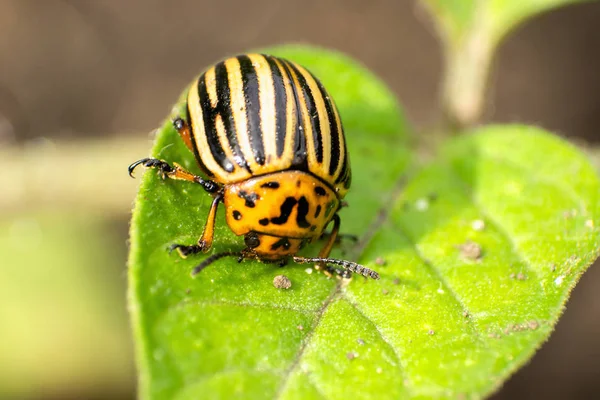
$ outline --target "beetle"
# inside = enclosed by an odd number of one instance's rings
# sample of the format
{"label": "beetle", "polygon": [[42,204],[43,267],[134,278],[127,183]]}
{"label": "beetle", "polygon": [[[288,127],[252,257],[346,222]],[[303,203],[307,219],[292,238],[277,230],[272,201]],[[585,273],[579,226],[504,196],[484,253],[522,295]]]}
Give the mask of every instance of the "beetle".
{"label": "beetle", "polygon": [[[305,68],[286,59],[264,54],[243,54],[223,60],[204,71],[191,85],[187,93],[185,113],[171,120],[174,127],[208,179],[192,174],[178,165],[154,158],[144,158],[131,164],[128,169],[130,176],[138,165],[155,169],[165,178],[188,181],[202,186],[213,198],[203,232],[196,245],[173,244],[169,251],[176,250],[183,257],[207,251],[212,247],[217,207],[224,202],[227,225],[237,236],[244,236],[245,248],[239,252],[221,252],[208,257],[192,271],[194,275],[219,258],[236,255],[240,262],[244,259],[256,259],[263,262],[277,262],[284,266],[290,258],[297,263],[317,263],[320,267],[335,266],[334,271],[347,278],[351,271],[378,280],[379,273],[354,262],[328,258],[339,235],[341,221],[338,212],[344,204],[343,200],[351,184],[351,170],[341,118],[333,100],[319,80]],[[333,227],[317,257],[299,257],[298,252],[307,244],[325,235],[325,229],[332,221]]]}

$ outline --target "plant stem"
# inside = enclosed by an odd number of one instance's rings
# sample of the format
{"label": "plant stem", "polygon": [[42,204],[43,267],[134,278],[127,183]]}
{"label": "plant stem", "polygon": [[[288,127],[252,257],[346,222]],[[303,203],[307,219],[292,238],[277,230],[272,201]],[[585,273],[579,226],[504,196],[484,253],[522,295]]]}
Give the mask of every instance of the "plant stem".
{"label": "plant stem", "polygon": [[445,74],[443,82],[442,104],[446,128],[451,131],[462,130],[477,124],[480,120],[483,112],[490,67],[495,48],[490,30],[490,25],[485,12],[481,11],[485,6],[484,2],[477,2],[477,9],[470,29],[461,37],[454,40],[447,38],[445,45]]}

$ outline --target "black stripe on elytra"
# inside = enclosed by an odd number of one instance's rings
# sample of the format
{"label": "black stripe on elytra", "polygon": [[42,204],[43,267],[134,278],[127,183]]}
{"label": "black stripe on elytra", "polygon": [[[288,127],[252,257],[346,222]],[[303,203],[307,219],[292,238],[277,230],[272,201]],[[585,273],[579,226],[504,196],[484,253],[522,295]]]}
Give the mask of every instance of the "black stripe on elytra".
{"label": "black stripe on elytra", "polygon": [[339,129],[335,115],[334,106],[327,92],[320,81],[317,78],[313,76],[324,100],[330,128],[331,141],[330,156],[329,175],[333,176],[340,162],[340,153],[341,153],[339,137]]}
{"label": "black stripe on elytra", "polygon": [[264,56],[271,70],[271,74],[273,82],[272,90],[273,90],[275,102],[275,115],[276,119],[275,138],[277,157],[281,157],[284,152],[284,148],[287,131],[287,105],[286,84],[282,75],[282,72],[278,66],[274,58],[270,56]]}
{"label": "black stripe on elytra", "polygon": [[[348,164],[347,160],[345,158],[342,165],[342,169],[340,171],[339,175],[335,181],[335,183],[340,183],[347,179],[349,171]],[[345,151],[344,154],[347,154]]]}
{"label": "black stripe on elytra", "polygon": [[234,113],[242,113],[238,110],[234,111],[231,104],[231,96],[229,82],[229,74],[225,63],[221,62],[215,66],[215,73],[216,89],[218,100],[216,110],[221,116],[229,146],[232,152],[234,160],[240,167],[245,168],[248,172],[252,173],[241,149],[238,140],[238,133],[236,129],[234,117]]}
{"label": "black stripe on elytra", "polygon": [[288,77],[292,90],[296,107],[296,131],[294,135],[293,146],[293,156],[291,169],[294,169],[309,172],[306,146],[306,139],[304,121],[301,111],[299,95],[299,89],[296,85],[293,79],[293,74],[291,70],[290,63],[286,60],[280,60]]}
{"label": "black stripe on elytra", "polygon": [[310,223],[306,220],[306,217],[309,211],[309,204],[305,196],[301,196],[298,202],[297,218],[296,219],[297,225],[302,228],[306,228],[310,227]]}
{"label": "black stripe on elytra", "polygon": [[321,127],[318,113],[313,94],[304,76],[294,64],[290,63],[290,66],[294,71],[297,76],[300,88],[301,88],[304,96],[305,102],[311,122],[312,128],[312,135],[316,156],[317,162],[322,164],[323,158],[323,148]]}
{"label": "black stripe on elytra", "polygon": [[282,225],[286,223],[292,211],[294,206],[297,204],[297,200],[293,197],[287,197],[283,203],[280,207],[280,216],[270,219],[271,223],[278,225]]}
{"label": "black stripe on elytra", "polygon": [[[206,166],[200,155],[197,145],[194,131],[193,130],[191,120],[191,115],[189,107],[189,102],[186,105],[186,113],[185,120],[188,127],[189,134],[190,136],[190,140],[192,144],[192,149],[195,159],[203,172],[209,177],[213,178],[214,174]],[[190,90],[195,90],[197,89],[191,86]]]}
{"label": "black stripe on elytra", "polygon": [[235,169],[233,165],[226,155],[218,137],[215,122],[215,118],[218,113],[216,108],[213,108],[208,94],[206,83],[206,73],[199,78],[197,89],[199,93],[200,105],[202,110],[205,134],[211,153],[215,161],[227,172],[231,172]]}
{"label": "black stripe on elytra", "polygon": [[251,60],[246,54],[238,57],[243,85],[243,89],[246,108],[247,132],[255,161],[260,165],[264,165],[265,161],[265,153],[261,120],[260,114],[261,108],[259,94],[260,88],[256,69],[253,65]]}

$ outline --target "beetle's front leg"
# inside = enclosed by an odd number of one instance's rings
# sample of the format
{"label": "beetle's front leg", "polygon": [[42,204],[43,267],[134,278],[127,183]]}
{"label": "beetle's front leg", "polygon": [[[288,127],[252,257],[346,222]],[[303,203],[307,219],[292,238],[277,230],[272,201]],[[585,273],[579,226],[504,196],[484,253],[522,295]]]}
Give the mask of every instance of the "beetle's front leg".
{"label": "beetle's front leg", "polygon": [[202,185],[205,190],[210,193],[217,193],[220,189],[218,184],[209,180],[205,180],[201,177],[193,174],[183,169],[182,167],[175,163],[172,166],[165,161],[153,158],[143,158],[131,164],[128,168],[129,175],[133,178],[133,172],[138,165],[143,165],[144,167],[157,169],[163,178],[163,179],[167,178],[186,181],[196,183]]}
{"label": "beetle's front leg", "polygon": [[169,251],[177,250],[180,255],[184,258],[189,255],[201,252],[206,252],[212,247],[217,209],[219,204],[223,200],[223,196],[220,192],[214,198],[210,208],[208,217],[202,234],[197,243],[198,244],[192,245],[174,244],[170,246]]}

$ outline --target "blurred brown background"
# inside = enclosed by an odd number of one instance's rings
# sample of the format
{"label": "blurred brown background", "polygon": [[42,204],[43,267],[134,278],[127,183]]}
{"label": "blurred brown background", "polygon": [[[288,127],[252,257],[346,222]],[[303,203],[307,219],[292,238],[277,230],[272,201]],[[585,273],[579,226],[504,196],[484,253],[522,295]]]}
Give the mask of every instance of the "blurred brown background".
{"label": "blurred brown background", "polygon": [[[157,127],[184,86],[205,66],[225,56],[259,47],[290,42],[301,42],[338,49],[358,59],[387,82],[400,98],[412,122],[424,133],[440,118],[437,101],[443,63],[441,50],[427,13],[412,0],[252,0],[191,1],[49,0],[1,0],[0,5],[0,156],[0,181],[8,179],[3,203],[0,191],[0,342],[0,397],[19,398],[135,398],[135,381],[125,305],[125,267],[128,214],[137,182],[126,180],[126,163],[147,153],[149,133]],[[600,3],[593,2],[560,9],[540,16],[522,26],[499,48],[486,114],[486,121],[533,123],[566,136],[600,141]],[[552,337],[530,363],[506,384],[494,399],[591,398],[600,388],[600,290],[600,269],[590,268],[573,294],[565,314]],[[19,180],[11,179],[25,163],[45,182],[44,171],[63,178],[73,194],[63,199],[59,180],[50,180],[45,194],[34,187],[15,188]],[[106,169],[109,176],[99,182],[87,182],[84,174],[77,175],[73,164]],[[93,156],[77,156],[82,139],[95,139]],[[92,187],[98,190],[86,204],[76,196]],[[61,238],[78,238],[64,246],[53,242]],[[117,187],[128,188],[116,194],[111,192],[111,178]],[[116,160],[112,168],[105,161],[108,156]],[[43,164],[46,156],[53,165]],[[65,272],[71,264],[78,267]]]}

